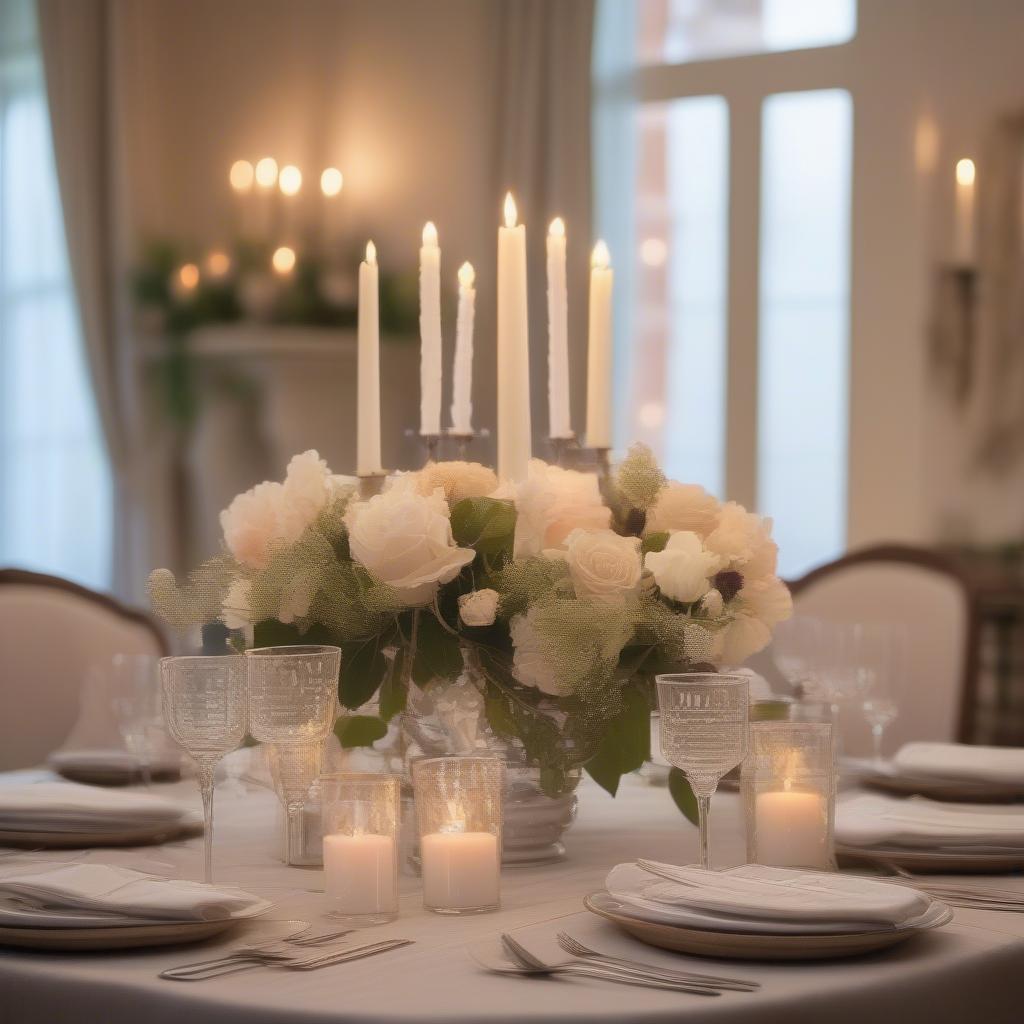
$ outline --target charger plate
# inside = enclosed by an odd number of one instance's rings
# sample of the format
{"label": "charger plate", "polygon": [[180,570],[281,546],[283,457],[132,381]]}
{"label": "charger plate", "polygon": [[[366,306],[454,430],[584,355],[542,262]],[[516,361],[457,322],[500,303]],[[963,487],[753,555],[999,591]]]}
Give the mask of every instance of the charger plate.
{"label": "charger plate", "polygon": [[215,921],[185,922],[166,922],[129,926],[108,926],[67,928],[0,927],[0,945],[41,950],[70,951],[107,950],[179,944],[197,942],[223,933],[241,923],[243,918],[228,918]]}
{"label": "charger plate", "polygon": [[75,848],[121,846],[154,845],[189,836],[201,835],[203,830],[202,821],[187,817],[178,822],[164,823],[131,829],[119,829],[107,831],[40,831],[0,830],[0,846],[43,848]]}
{"label": "charger plate", "polygon": [[585,908],[610,921],[640,941],[663,949],[695,955],[725,959],[781,961],[821,960],[857,956],[893,946],[932,928],[943,926],[952,919],[953,913],[950,908],[935,901],[939,908],[932,919],[918,926],[845,934],[821,934],[805,935],[726,932],[694,929],[648,922],[621,912],[622,905],[604,892],[594,892],[584,898]]}
{"label": "charger plate", "polygon": [[1024,849],[1018,851],[982,852],[960,852],[917,850],[895,847],[851,847],[836,844],[836,855],[841,864],[877,864],[891,865],[920,873],[984,873],[989,874],[1006,873],[1024,869]]}

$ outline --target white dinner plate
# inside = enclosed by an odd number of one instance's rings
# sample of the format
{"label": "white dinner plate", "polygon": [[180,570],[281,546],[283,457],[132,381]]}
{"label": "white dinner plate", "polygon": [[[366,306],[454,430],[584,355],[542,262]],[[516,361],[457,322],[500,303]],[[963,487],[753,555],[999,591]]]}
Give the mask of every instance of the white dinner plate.
{"label": "white dinner plate", "polygon": [[[86,909],[67,908],[47,909],[23,905],[14,900],[7,902],[0,900],[0,929],[5,931],[16,928],[43,929],[129,928],[144,925],[153,925],[173,923],[209,923],[205,922],[176,922],[158,918],[125,917],[119,914]],[[231,915],[230,920],[241,921],[261,915],[273,908],[271,901],[260,899],[251,906]]]}
{"label": "white dinner plate", "polygon": [[42,848],[74,848],[120,846],[155,845],[187,836],[202,835],[203,825],[201,820],[189,815],[175,822],[163,822],[131,828],[118,827],[110,829],[66,830],[0,830],[0,846]]}
{"label": "white dinner plate", "polygon": [[857,863],[890,864],[913,872],[932,873],[1004,873],[1024,868],[1024,850],[924,850],[891,846],[857,847],[836,844],[836,855],[841,863]]}
{"label": "white dinner plate", "polygon": [[0,945],[43,950],[107,950],[197,942],[223,933],[241,923],[241,918],[228,918],[215,921],[164,922],[119,926],[98,926],[75,928],[0,927]]}
{"label": "white dinner plate", "polygon": [[1024,783],[1011,783],[996,781],[984,782],[949,778],[945,779],[913,773],[899,767],[889,760],[880,764],[871,759],[844,759],[843,767],[863,784],[872,788],[900,795],[917,795],[944,802],[993,803],[1011,803],[1024,801]]}
{"label": "white dinner plate", "polygon": [[843,934],[782,934],[764,931],[756,933],[700,929],[652,922],[633,916],[628,907],[604,892],[597,892],[585,897],[584,904],[588,910],[610,921],[642,942],[661,948],[695,955],[729,959],[770,960],[786,961],[828,959],[861,955],[895,945],[930,929],[943,926],[953,918],[952,909],[935,900],[929,911],[914,922],[892,928]]}

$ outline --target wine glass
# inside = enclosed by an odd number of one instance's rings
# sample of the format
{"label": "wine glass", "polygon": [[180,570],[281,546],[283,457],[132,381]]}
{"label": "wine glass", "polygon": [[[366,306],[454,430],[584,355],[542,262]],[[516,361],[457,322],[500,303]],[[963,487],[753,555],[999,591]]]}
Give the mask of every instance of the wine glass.
{"label": "wine glass", "polygon": [[663,756],[686,775],[698,803],[701,868],[710,869],[709,844],[709,824],[710,802],[721,778],[745,759],[749,743],[748,676],[710,673],[686,673],[656,676],[661,725],[661,745]]}
{"label": "wine glass", "polygon": [[154,655],[134,654],[117,654],[112,658],[109,684],[111,708],[125,747],[136,759],[143,783],[148,788],[152,777],[152,767],[160,741],[163,724],[161,705],[161,687],[158,660]]}
{"label": "wine glass", "polygon": [[820,658],[821,624],[819,619],[804,615],[795,615],[777,625],[772,642],[772,654],[776,666],[795,692],[807,696],[815,686],[814,675]]}
{"label": "wine glass", "polygon": [[301,847],[302,811],[310,786],[320,773],[324,743],[333,724],[341,653],[340,648],[320,645],[298,645],[249,649],[245,654],[248,666],[250,729],[253,738],[272,745],[276,769],[274,776],[279,795],[288,817],[287,860],[292,864]]}
{"label": "wine glass", "polygon": [[898,717],[898,700],[907,662],[908,635],[906,628],[888,624],[866,624],[861,627],[861,670],[858,677],[858,686],[863,714],[872,734],[873,755],[876,762],[883,762],[882,748],[885,729]]}
{"label": "wine glass", "polygon": [[242,656],[179,656],[162,658],[160,662],[164,715],[169,733],[192,757],[196,764],[204,812],[204,881],[212,883],[212,843],[214,770],[223,756],[238,747],[244,738],[247,724],[246,663]]}

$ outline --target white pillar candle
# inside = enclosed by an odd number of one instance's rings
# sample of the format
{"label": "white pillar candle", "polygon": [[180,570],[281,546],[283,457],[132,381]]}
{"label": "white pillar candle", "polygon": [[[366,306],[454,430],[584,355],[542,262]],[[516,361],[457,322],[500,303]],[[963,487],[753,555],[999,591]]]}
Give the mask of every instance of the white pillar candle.
{"label": "white pillar candle", "polygon": [[323,838],[323,855],[326,894],[336,902],[335,909],[340,913],[353,915],[390,914],[396,912],[398,903],[396,887],[396,853],[394,839],[389,835],[366,834],[328,834]]}
{"label": "white pillar candle", "polygon": [[500,902],[500,860],[497,836],[489,832],[469,832],[451,831],[424,835],[421,840],[423,894],[425,906],[437,910],[469,910],[496,907]]}
{"label": "white pillar candle", "polygon": [[381,473],[380,398],[379,354],[380,347],[378,270],[375,245],[371,240],[367,245],[365,261],[361,263],[359,271],[357,401],[358,414],[357,431],[357,474],[363,477]]}
{"label": "white pillar candle", "polygon": [[497,335],[498,403],[497,469],[499,480],[515,482],[525,480],[532,449],[530,407],[526,243],[525,226],[516,224],[517,216],[515,203],[510,193],[506,197],[504,207],[505,224],[498,231]]}
{"label": "white pillar candle", "polygon": [[547,240],[547,285],[549,342],[548,359],[549,436],[553,438],[568,438],[572,436],[570,421],[569,372],[567,325],[566,246],[565,227],[561,218],[555,218],[550,225]]}
{"label": "white pillar candle", "polygon": [[436,228],[432,222],[427,222],[423,229],[419,272],[421,349],[420,372],[421,405],[420,414],[420,435],[440,435],[442,364],[441,353],[440,266],[440,253]]}
{"label": "white pillar candle", "polygon": [[466,261],[457,272],[459,281],[456,338],[453,369],[453,400],[451,409],[452,433],[466,435],[472,434],[472,382],[473,336],[475,305],[474,268]]}
{"label": "white pillar candle", "polygon": [[611,408],[612,400],[612,294],[613,272],[609,265],[609,253],[604,241],[598,241],[593,250],[590,281],[587,398],[586,443],[590,448],[610,448],[612,444],[612,423]]}
{"label": "white pillar candle", "polygon": [[975,165],[971,159],[960,159],[956,165],[956,186],[954,228],[954,244],[953,253],[955,263],[969,266],[974,260],[974,218],[975,196]]}
{"label": "white pillar candle", "polygon": [[828,818],[825,798],[821,793],[786,789],[781,791],[759,793],[755,799],[755,823],[757,863],[774,866],[816,868],[827,870],[830,866],[828,843]]}

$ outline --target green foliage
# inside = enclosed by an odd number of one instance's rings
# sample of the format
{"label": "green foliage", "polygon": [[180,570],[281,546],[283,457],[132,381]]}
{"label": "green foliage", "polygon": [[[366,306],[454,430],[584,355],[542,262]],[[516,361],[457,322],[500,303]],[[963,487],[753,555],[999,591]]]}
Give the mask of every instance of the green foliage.
{"label": "green foliage", "polygon": [[473,547],[480,555],[502,559],[511,558],[513,546],[516,516],[513,504],[509,501],[480,497],[464,499],[456,504],[451,512],[452,534],[460,547]]}
{"label": "green foliage", "polygon": [[527,607],[536,604],[553,595],[560,594],[568,596],[573,592],[567,565],[563,560],[538,557],[533,557],[508,563],[504,568],[494,574],[490,582],[501,596],[499,612],[504,618],[510,618],[525,611]]}
{"label": "green foliage", "polygon": [[656,552],[660,552],[664,550],[671,535],[666,531],[659,531],[648,534],[643,538],[641,548],[642,553]]}
{"label": "green foliage", "polygon": [[373,716],[354,715],[356,716],[342,716],[336,722],[334,731],[343,748],[348,749],[365,746],[369,746],[386,735],[388,731],[387,723],[380,718]]}
{"label": "green foliage", "polygon": [[404,676],[407,653],[403,647],[396,647],[394,659],[380,687],[380,714],[382,719],[387,722],[405,710],[408,696],[407,681]]}
{"label": "green foliage", "polygon": [[692,789],[685,775],[680,769],[674,767],[670,770],[668,787],[670,794],[677,807],[692,824],[697,825],[699,820],[697,801]]}
{"label": "green foliage", "polygon": [[417,611],[418,622],[412,668],[412,680],[422,686],[434,679],[445,679],[451,681],[457,679],[463,668],[462,649],[458,637],[443,627],[434,614],[426,610]]}
{"label": "green foliage", "polygon": [[646,510],[654,504],[660,491],[665,485],[667,480],[650,448],[642,443],[636,443],[630,448],[627,456],[619,465],[613,477],[614,488],[618,496],[618,503],[625,509]]}
{"label": "green foliage", "polygon": [[383,652],[386,642],[384,634],[377,634],[365,640],[342,643],[342,660],[339,687],[339,700],[344,707],[356,710],[372,698],[381,684],[388,669],[388,663]]}
{"label": "green foliage", "polygon": [[596,754],[585,763],[585,770],[600,785],[612,795],[616,795],[621,776],[638,769],[650,757],[650,707],[646,696],[638,687],[628,686],[622,691],[622,712],[606,724],[601,742]]}

